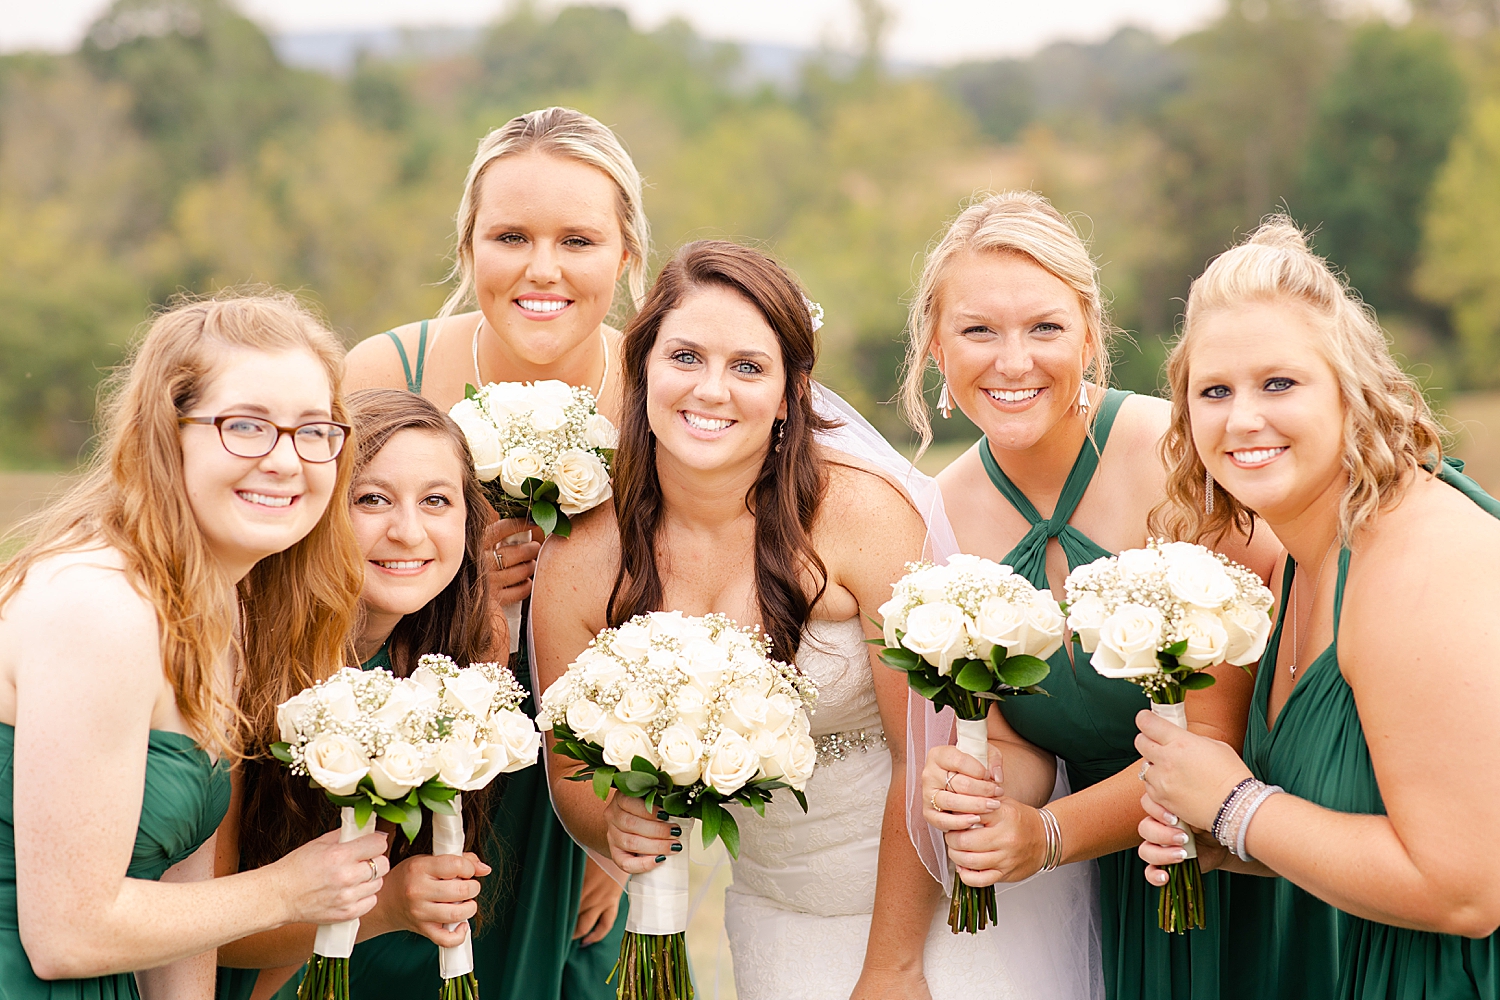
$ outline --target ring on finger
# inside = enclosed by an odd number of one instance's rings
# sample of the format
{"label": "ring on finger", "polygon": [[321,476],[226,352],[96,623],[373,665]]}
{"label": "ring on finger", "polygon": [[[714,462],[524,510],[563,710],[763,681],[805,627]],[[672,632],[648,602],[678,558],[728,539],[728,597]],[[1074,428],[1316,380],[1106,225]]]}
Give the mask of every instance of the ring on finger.
{"label": "ring on finger", "polygon": [[502,555],[502,542],[496,542],[493,548],[493,553],[498,569],[504,571],[505,567]]}
{"label": "ring on finger", "polygon": [[936,791],[934,791],[930,798],[930,804],[933,811],[941,811],[937,806],[935,801]]}
{"label": "ring on finger", "polygon": [[1138,772],[1138,778],[1144,781],[1147,771],[1151,765],[1151,760],[1143,760],[1140,768]]}
{"label": "ring on finger", "polygon": [[951,784],[952,779],[956,776],[956,772],[947,772],[947,776],[942,790],[953,791]]}
{"label": "ring on finger", "polygon": [[367,863],[370,867],[371,874],[367,880],[367,882],[372,882],[379,878],[378,866],[375,859],[367,859]]}

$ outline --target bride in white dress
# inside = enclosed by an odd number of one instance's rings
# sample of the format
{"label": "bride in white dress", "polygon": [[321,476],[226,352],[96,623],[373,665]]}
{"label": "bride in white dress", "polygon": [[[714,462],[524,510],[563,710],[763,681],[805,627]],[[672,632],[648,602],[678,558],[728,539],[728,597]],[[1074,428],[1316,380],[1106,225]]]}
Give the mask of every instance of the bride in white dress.
{"label": "bride in white dress", "polygon": [[[942,889],[921,864],[906,828],[905,676],[873,664],[865,638],[880,634],[868,617],[885,600],[907,561],[922,557],[928,531],[910,496],[882,469],[873,431],[838,429],[815,409],[814,328],[796,281],[761,253],[730,244],[705,242],[687,246],[664,268],[646,303],[624,333],[625,415],[615,465],[615,504],[576,519],[571,539],[549,541],[540,560],[532,606],[533,654],[540,686],[547,687],[600,629],[646,610],[675,609],[694,616],[716,611],[761,627],[820,687],[812,725],[820,763],[806,790],[808,813],[783,793],[760,816],[740,813],[741,848],[725,908],[740,1000],[1005,997],[1069,1000],[1091,997],[1097,976],[1087,943],[1092,931],[1088,870],[1060,871],[1000,895],[1001,924],[976,937],[948,932]],[[551,762],[556,810],[576,840],[631,873],[647,871],[684,846],[675,826],[649,815],[640,800],[613,795],[605,807],[585,784],[562,781],[566,769]],[[837,402],[825,398],[817,408],[829,415]]]}

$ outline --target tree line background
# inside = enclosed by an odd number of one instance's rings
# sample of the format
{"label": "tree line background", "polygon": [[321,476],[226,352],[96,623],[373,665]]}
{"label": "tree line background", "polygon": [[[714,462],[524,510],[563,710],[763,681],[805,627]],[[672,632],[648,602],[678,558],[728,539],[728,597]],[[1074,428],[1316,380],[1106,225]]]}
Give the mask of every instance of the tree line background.
{"label": "tree line background", "polygon": [[[1334,0],[1235,0],[1205,29],[1169,41],[1130,27],[1097,44],[1056,43],[1028,57],[895,72],[880,57],[887,17],[877,0],[857,0],[864,31],[859,57],[814,52],[789,84],[747,83],[739,48],[702,39],[681,21],[643,32],[618,8],[511,6],[467,51],[443,56],[364,57],[342,78],[290,67],[278,60],[269,37],[225,0],[118,0],[91,28],[75,53],[0,56],[0,468],[71,468],[88,444],[96,385],[155,307],[175,293],[259,280],[300,291],[351,342],[438,309],[463,177],[478,137],[518,113],[556,103],[580,108],[614,127],[644,173],[658,266],[678,244],[707,235],[755,241],[791,266],[827,311],[820,375],[899,443],[909,438],[893,406],[907,302],[924,250],[972,194],[1021,185],[1045,192],[1091,238],[1118,326],[1118,380],[1128,388],[1153,392],[1191,278],[1268,212],[1287,208],[1378,311],[1403,360],[1435,395],[1500,388],[1500,0],[1415,0],[1405,23],[1349,17]],[[951,440],[975,436],[958,416],[938,428]]]}

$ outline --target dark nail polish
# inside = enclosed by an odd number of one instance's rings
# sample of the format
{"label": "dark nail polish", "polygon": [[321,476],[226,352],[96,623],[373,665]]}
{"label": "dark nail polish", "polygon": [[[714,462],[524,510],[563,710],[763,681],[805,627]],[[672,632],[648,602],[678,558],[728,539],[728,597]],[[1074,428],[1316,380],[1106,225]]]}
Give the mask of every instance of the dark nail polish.
{"label": "dark nail polish", "polygon": [[680,853],[682,849],[682,844],[679,842],[674,842],[671,846],[671,851],[674,853]]}
{"label": "dark nail polish", "polygon": [[666,860],[666,856],[660,856],[660,855],[655,858],[656,863],[660,864]]}
{"label": "dark nail polish", "polygon": [[668,813],[664,810],[658,810],[657,815],[657,819],[664,821],[668,819]]}
{"label": "dark nail polish", "polygon": [[674,824],[671,828],[671,836],[676,837],[681,837],[681,827]]}

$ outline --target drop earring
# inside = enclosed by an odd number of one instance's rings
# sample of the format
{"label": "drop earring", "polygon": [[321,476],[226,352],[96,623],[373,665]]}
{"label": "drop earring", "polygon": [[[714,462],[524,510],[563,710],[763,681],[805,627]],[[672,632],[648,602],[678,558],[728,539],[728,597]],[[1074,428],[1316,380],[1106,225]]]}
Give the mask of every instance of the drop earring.
{"label": "drop earring", "polygon": [[778,427],[776,435],[776,442],[774,450],[778,454],[781,450],[785,432],[786,421],[784,419],[778,422]]}
{"label": "drop earring", "polygon": [[937,409],[944,419],[950,418],[953,410],[953,402],[946,378],[944,378],[941,389],[937,405]]}
{"label": "drop earring", "polygon": [[1089,412],[1090,404],[1086,382],[1081,382],[1079,392],[1078,401],[1077,405],[1081,413],[1085,415]]}
{"label": "drop earring", "polygon": [[1204,508],[1206,516],[1212,516],[1214,508],[1214,498],[1215,482],[1210,472],[1205,469],[1205,491]]}

